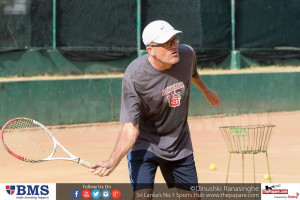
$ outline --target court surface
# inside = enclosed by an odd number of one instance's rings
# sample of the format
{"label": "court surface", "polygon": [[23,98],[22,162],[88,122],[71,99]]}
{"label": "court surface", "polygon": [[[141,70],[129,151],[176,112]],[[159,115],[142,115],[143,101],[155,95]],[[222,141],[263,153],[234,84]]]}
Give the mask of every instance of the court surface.
{"label": "court surface", "polygon": [[[272,124],[277,125],[272,135],[268,150],[272,180],[275,183],[300,183],[300,175],[299,171],[300,167],[300,111],[293,111],[291,112],[278,112],[228,116],[216,116],[190,117],[189,121],[194,149],[194,153],[198,175],[199,183],[224,183],[226,179],[226,174],[229,155],[225,142],[219,130],[220,125],[221,126]],[[126,158],[123,159],[118,167],[109,177],[98,177],[93,175],[85,168],[73,162],[67,161],[49,161],[41,163],[27,163],[14,158],[2,147],[0,149],[0,159],[1,183],[41,183],[129,183],[129,179]],[[113,148],[121,127],[120,122],[113,122],[109,123],[102,123],[71,125],[54,126],[50,127],[51,131],[60,142],[64,146],[71,152],[76,155],[92,162],[104,160],[108,158]],[[233,154],[231,158],[231,163],[228,183],[238,183],[242,181],[242,163],[240,154]],[[267,171],[267,164],[264,153],[255,155],[255,160],[256,182],[269,182],[262,177]],[[253,182],[253,172],[252,155],[245,155],[245,182]],[[164,181],[159,169],[155,181],[157,183],[163,183]],[[210,170],[209,165],[213,163],[216,165],[216,170]],[[61,152],[56,152],[61,156]]]}

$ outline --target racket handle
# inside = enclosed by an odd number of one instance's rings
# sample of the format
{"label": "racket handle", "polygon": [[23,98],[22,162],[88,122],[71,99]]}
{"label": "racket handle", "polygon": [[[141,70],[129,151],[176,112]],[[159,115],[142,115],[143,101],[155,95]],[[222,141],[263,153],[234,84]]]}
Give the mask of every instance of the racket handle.
{"label": "racket handle", "polygon": [[80,158],[78,163],[83,166],[88,168],[92,167],[90,166],[93,164],[88,161],[86,161]]}

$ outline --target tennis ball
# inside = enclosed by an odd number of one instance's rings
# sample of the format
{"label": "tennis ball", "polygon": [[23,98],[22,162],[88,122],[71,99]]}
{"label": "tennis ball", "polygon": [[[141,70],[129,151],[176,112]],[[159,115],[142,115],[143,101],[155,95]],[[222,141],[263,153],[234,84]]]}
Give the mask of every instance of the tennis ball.
{"label": "tennis ball", "polygon": [[216,170],[216,168],[215,164],[211,164],[209,168],[212,170]]}
{"label": "tennis ball", "polygon": [[270,178],[270,177],[269,173],[265,173],[267,174],[264,174],[264,178],[265,180],[269,180]]}

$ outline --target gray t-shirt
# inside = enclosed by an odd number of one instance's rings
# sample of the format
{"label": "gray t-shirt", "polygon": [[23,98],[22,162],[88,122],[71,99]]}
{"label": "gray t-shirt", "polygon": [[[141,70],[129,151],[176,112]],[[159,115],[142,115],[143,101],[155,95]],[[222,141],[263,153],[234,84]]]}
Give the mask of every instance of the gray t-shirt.
{"label": "gray t-shirt", "polygon": [[134,60],[127,68],[123,78],[122,88],[121,107],[120,121],[124,123],[130,122],[134,125],[139,124],[139,135],[132,149],[133,150],[147,150],[167,160],[178,160],[190,155],[193,151],[189,128],[187,123],[190,89],[191,77],[199,77],[196,67],[196,57],[192,47],[181,44],[178,46],[180,61],[169,69],[161,71],[157,70],[149,63],[147,54]]}

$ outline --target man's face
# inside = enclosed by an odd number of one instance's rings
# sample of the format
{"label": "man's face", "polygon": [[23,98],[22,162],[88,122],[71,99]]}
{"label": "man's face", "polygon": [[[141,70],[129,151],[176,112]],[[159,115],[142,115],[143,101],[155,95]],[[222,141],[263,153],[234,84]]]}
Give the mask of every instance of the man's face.
{"label": "man's face", "polygon": [[152,55],[155,59],[163,64],[168,64],[172,65],[178,63],[179,61],[178,45],[179,39],[178,39],[175,34],[169,41],[163,44],[158,44],[152,43],[154,44],[149,45],[152,49],[151,48]]}

